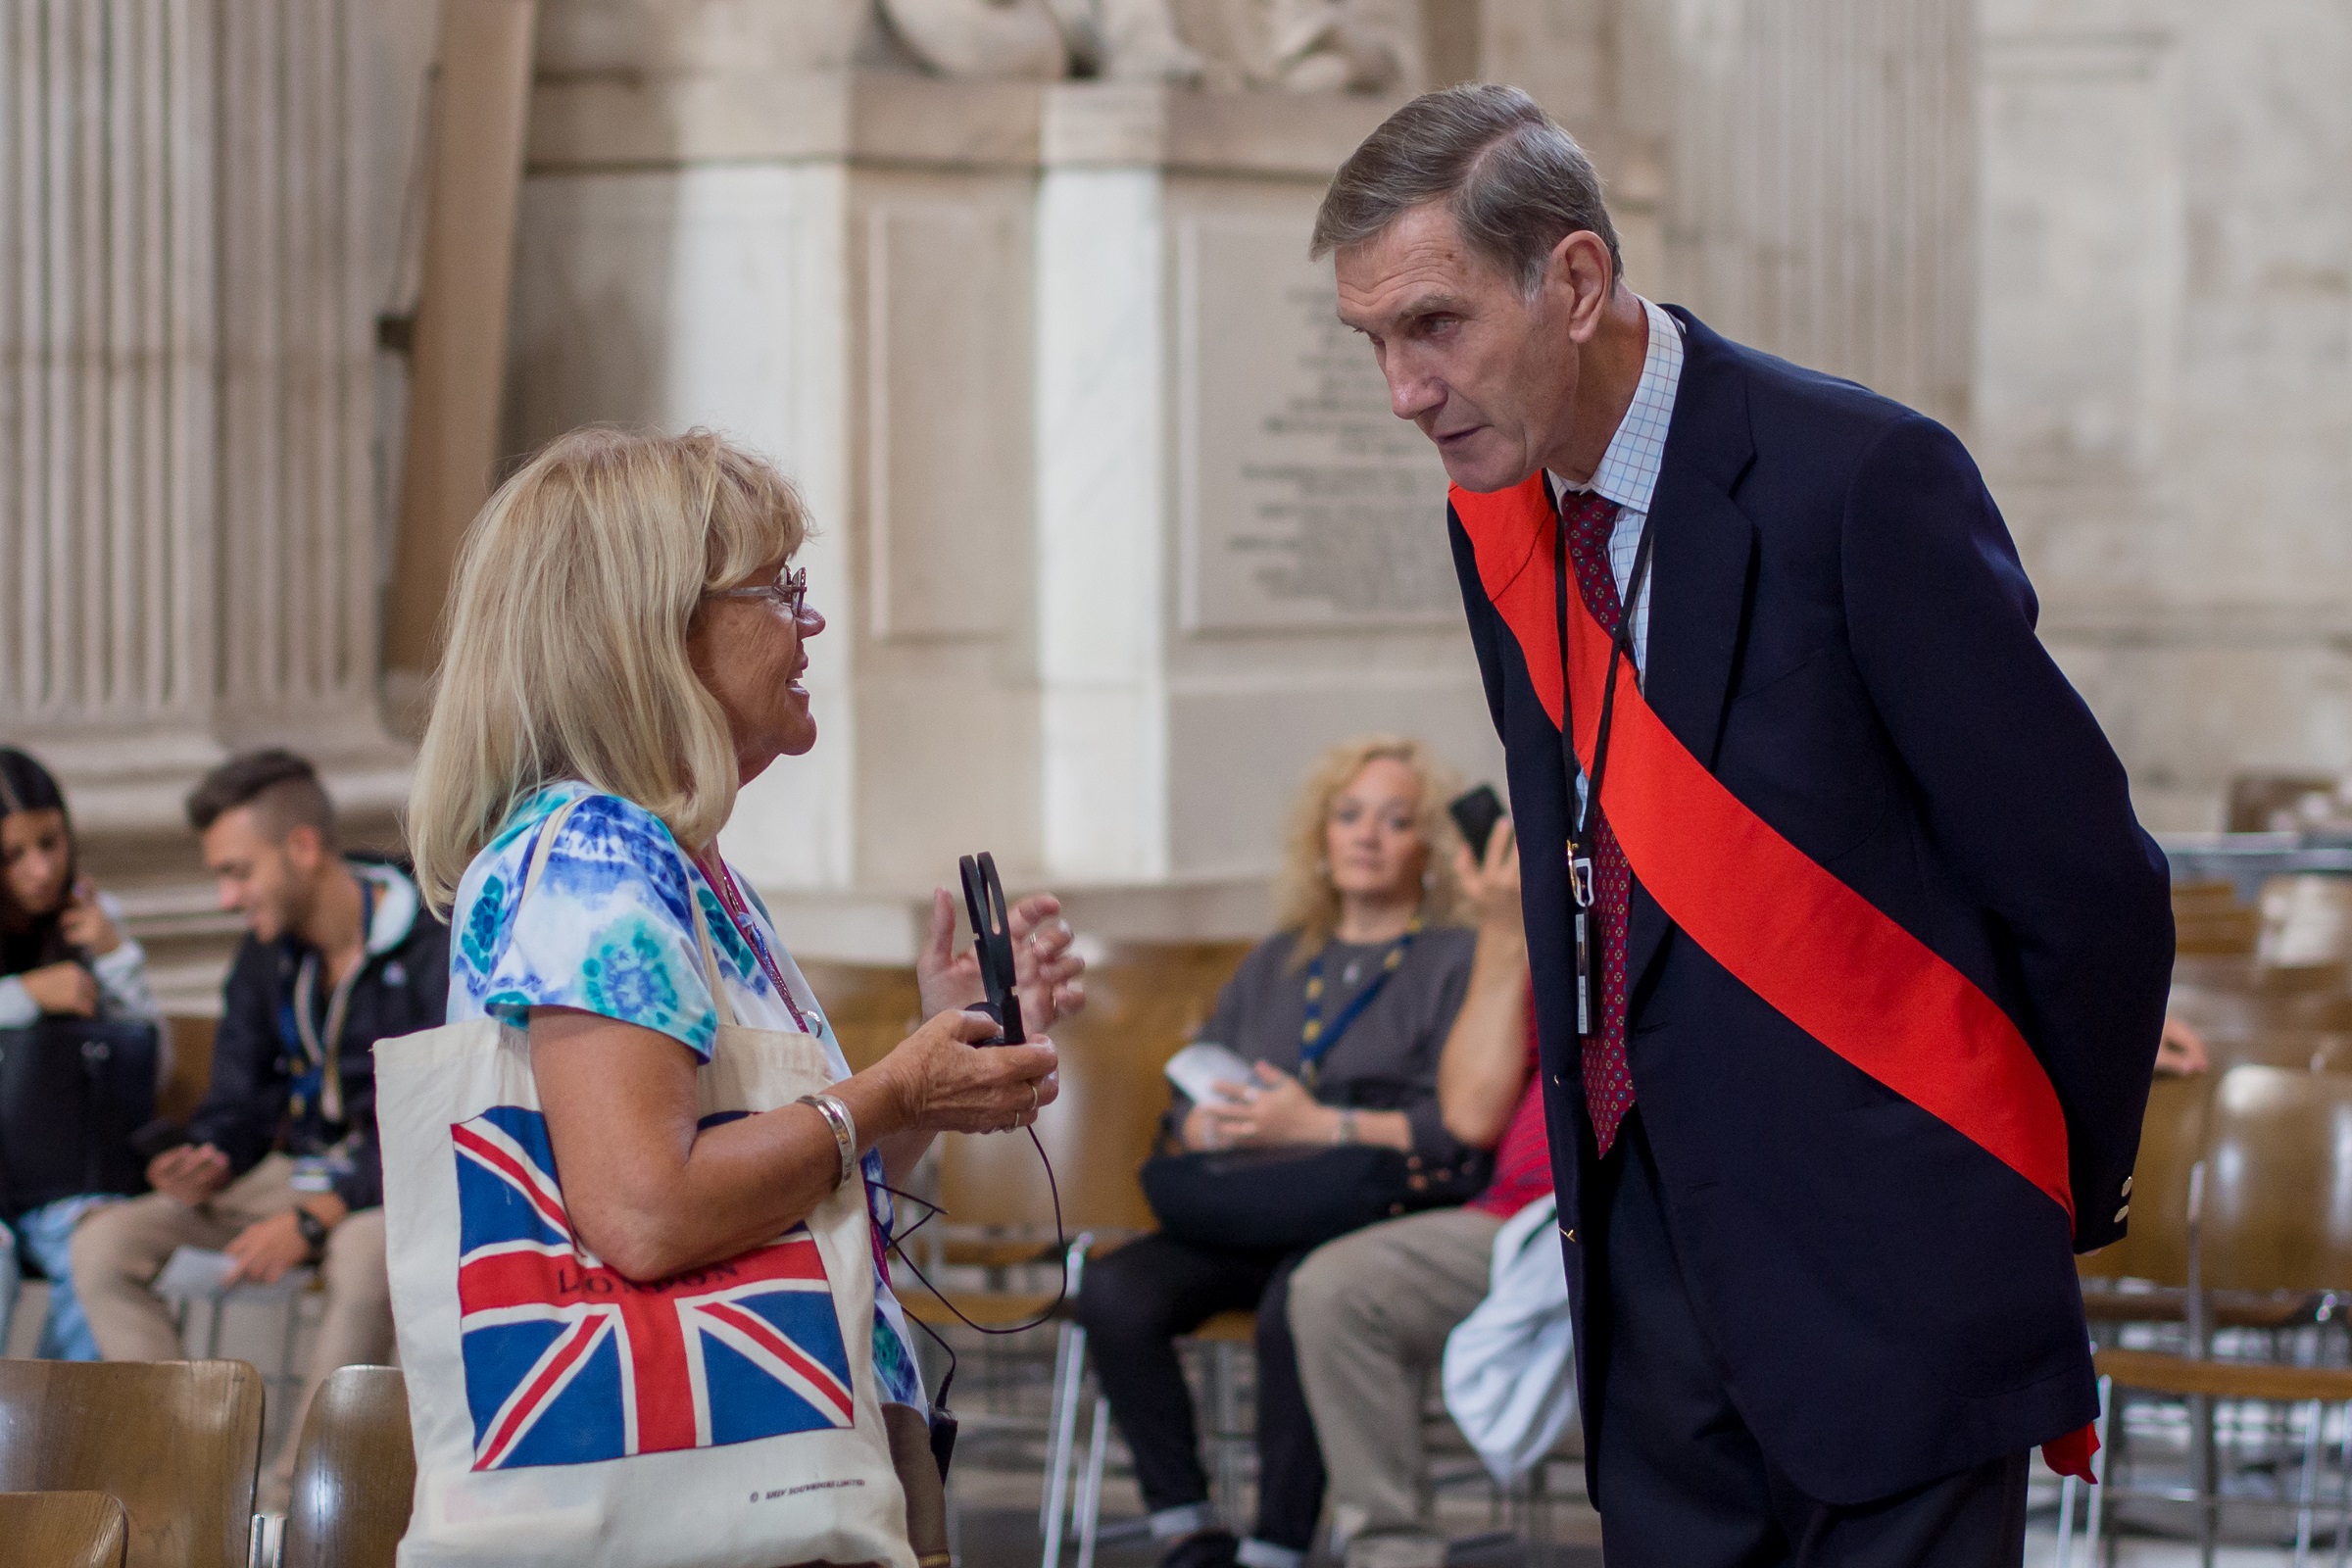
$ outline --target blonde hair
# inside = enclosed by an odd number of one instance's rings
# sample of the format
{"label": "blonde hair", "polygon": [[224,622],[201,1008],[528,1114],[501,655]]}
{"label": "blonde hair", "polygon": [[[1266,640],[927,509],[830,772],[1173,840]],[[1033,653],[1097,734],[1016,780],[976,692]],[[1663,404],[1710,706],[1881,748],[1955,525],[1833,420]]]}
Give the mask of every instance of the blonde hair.
{"label": "blonde hair", "polygon": [[687,848],[708,844],[733,809],[738,767],[724,713],[689,663],[687,631],[707,592],[744,584],[797,551],[808,528],[794,486],[769,464],[703,428],[674,436],[588,426],[558,437],[501,485],[467,529],[445,613],[445,641],[405,824],[420,890],[435,909],[446,909],[466,867],[518,804],[543,786],[569,778],[646,808]]}
{"label": "blonde hair", "polygon": [[1326,750],[1310,770],[1294,801],[1286,832],[1284,861],[1273,886],[1277,929],[1298,932],[1291,961],[1303,964],[1329,941],[1341,916],[1341,898],[1331,879],[1327,854],[1327,831],[1332,803],[1369,762],[1384,759],[1397,760],[1411,769],[1419,789],[1415,820],[1428,854],[1422,913],[1433,923],[1457,923],[1461,914],[1461,894],[1452,869],[1453,851],[1461,840],[1445,807],[1460,789],[1459,777],[1419,741],[1391,734],[1371,734],[1345,741]]}

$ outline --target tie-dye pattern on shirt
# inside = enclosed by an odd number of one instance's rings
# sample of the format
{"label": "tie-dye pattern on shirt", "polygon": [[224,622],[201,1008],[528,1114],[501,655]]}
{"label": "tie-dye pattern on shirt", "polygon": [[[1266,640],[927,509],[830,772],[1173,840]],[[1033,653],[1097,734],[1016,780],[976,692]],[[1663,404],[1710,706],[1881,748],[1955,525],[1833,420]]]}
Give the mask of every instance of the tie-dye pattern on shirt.
{"label": "tie-dye pattern on shirt", "polygon": [[[637,805],[567,782],[539,791],[520,806],[466,870],[452,909],[450,1022],[487,1016],[522,1028],[532,1006],[560,1006],[592,1012],[667,1034],[707,1060],[715,1042],[718,1017],[696,942],[690,899],[701,904],[732,1013],[744,1027],[798,1032],[799,1025],[701,872],[683,856],[661,820]],[[883,1401],[923,1407],[925,1399],[908,1331],[884,1274],[878,1281],[873,1342],[878,1390]],[[752,913],[840,1079],[851,1074],[833,1031],[773,929],[763,904],[752,893]],[[515,904],[542,824],[568,800],[586,795],[551,844],[539,884],[518,913]],[[894,1221],[878,1154],[868,1151],[863,1162],[877,1226]]]}

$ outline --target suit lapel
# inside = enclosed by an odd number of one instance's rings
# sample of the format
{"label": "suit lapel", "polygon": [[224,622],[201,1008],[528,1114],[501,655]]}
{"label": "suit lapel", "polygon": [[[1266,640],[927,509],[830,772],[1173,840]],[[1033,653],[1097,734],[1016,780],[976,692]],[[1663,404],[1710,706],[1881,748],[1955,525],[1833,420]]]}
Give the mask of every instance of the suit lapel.
{"label": "suit lapel", "polygon": [[[1669,308],[1683,326],[1686,358],[1651,511],[1654,577],[1642,689],[1648,705],[1687,750],[1712,770],[1748,616],[1757,544],[1754,526],[1729,496],[1753,456],[1744,378],[1723,340],[1681,309]],[[1628,973],[1637,988],[1669,927],[1654,899],[1637,898],[1629,916]]]}

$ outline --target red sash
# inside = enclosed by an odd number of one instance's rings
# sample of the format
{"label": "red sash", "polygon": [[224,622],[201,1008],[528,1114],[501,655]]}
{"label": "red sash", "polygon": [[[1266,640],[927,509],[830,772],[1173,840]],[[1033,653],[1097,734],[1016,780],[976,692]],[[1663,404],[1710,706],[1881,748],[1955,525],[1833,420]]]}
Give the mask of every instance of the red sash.
{"label": "red sash", "polygon": [[[1724,787],[1648,708],[1629,670],[1620,670],[1601,805],[1638,879],[1679,929],[1751,991],[1844,1060],[1960,1132],[2047,1195],[2074,1222],[2066,1124],[2049,1077],[2011,1019],[1972,981],[1778,833]],[[1541,473],[1512,489],[1484,495],[1452,488],[1450,501],[1473,545],[1482,587],[1518,639],[1537,695],[1556,726],[1561,714],[1559,637],[1552,575],[1554,510]],[[1589,772],[1612,640],[1572,593],[1567,665],[1574,685],[1575,750]],[[2044,1448],[2053,1466],[2085,1476],[2094,1442],[2088,1428]]]}

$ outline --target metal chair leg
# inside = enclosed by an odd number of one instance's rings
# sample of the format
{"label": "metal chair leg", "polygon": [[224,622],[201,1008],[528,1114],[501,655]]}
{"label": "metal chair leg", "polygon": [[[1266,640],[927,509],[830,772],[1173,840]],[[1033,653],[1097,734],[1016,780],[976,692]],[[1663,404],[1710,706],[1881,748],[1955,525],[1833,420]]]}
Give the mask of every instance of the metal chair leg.
{"label": "metal chair leg", "polygon": [[1065,1323],[1061,1330],[1053,1398],[1053,1429],[1049,1446],[1047,1487],[1041,1509],[1041,1531],[1044,1537],[1043,1568],[1055,1568],[1060,1556],[1067,1514],[1068,1488],[1085,1359],[1086,1330],[1076,1323]]}
{"label": "metal chair leg", "polygon": [[2298,1490],[2297,1528],[2294,1560],[2295,1568],[2307,1568],[2312,1535],[2324,1410],[2320,1400],[2313,1399],[2307,1405],[2309,1425],[2304,1444],[2303,1472]]}
{"label": "metal chair leg", "polygon": [[1087,1458],[1085,1484],[1077,1501],[1079,1544],[1076,1568],[1093,1568],[1100,1524],[1102,1492],[1110,1421],[1107,1399],[1097,1397]]}
{"label": "metal chair leg", "polygon": [[1219,1514],[1228,1521],[1240,1518],[1243,1478],[1238,1445],[1243,1435],[1241,1431],[1239,1373],[1239,1347],[1216,1342],[1208,1347],[1211,1415],[1217,1446],[1215,1485]]}
{"label": "metal chair leg", "polygon": [[2344,1407],[2343,1433],[2339,1454],[2339,1470],[2340,1474],[2338,1519],[2335,1536],[2334,1568],[2346,1568],[2347,1552],[2352,1550],[2352,1403]]}
{"label": "metal chair leg", "polygon": [[2216,1418],[2213,1399],[2205,1396],[2190,1396],[2186,1401],[2190,1420],[2191,1484],[2197,1497],[2198,1520],[2197,1533],[2200,1568],[2215,1568],[2220,1511]]}

